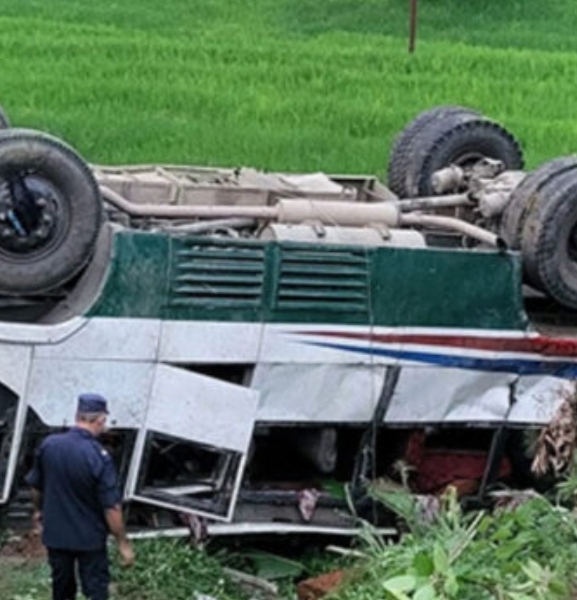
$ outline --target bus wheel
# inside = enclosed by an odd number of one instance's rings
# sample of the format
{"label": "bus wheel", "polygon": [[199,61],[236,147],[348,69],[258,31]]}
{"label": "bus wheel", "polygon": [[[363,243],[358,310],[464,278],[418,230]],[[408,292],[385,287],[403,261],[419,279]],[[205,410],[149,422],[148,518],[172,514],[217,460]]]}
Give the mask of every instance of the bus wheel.
{"label": "bus wheel", "polygon": [[103,217],[101,200],[97,184],[89,167],[75,151],[60,140],[40,132],[22,129],[0,129],[0,294],[34,294],[46,292],[67,282],[85,266],[92,254]]}

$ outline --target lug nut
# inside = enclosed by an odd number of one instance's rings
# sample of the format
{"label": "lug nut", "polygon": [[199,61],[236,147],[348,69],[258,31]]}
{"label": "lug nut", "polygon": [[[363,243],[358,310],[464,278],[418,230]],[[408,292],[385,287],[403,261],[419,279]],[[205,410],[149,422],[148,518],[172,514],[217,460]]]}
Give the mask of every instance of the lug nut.
{"label": "lug nut", "polygon": [[45,239],[49,236],[49,232],[47,227],[42,226],[36,230],[33,236],[37,239]]}

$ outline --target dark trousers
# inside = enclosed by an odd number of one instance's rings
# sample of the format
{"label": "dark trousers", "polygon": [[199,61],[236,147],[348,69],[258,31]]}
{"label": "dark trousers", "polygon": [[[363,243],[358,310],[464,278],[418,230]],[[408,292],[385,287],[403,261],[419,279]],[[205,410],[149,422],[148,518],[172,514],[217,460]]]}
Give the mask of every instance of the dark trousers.
{"label": "dark trousers", "polygon": [[53,600],[75,600],[77,590],[76,569],[78,569],[82,592],[88,600],[109,600],[108,590],[110,581],[108,558],[106,548],[100,550],[87,552],[55,549],[48,548],[48,558],[52,573],[52,588]]}

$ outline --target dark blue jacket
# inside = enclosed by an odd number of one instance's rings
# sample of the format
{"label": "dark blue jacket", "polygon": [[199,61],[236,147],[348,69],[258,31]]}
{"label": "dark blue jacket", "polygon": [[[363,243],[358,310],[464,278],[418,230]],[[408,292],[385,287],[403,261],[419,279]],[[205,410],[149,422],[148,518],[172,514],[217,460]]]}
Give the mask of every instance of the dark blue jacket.
{"label": "dark blue jacket", "polygon": [[88,430],[74,428],[65,433],[49,435],[43,442],[37,452],[33,468],[26,478],[28,483],[42,493],[43,543],[47,548],[84,551],[98,550],[105,547],[108,530],[105,518],[105,510],[120,503],[116,470],[109,454]]}

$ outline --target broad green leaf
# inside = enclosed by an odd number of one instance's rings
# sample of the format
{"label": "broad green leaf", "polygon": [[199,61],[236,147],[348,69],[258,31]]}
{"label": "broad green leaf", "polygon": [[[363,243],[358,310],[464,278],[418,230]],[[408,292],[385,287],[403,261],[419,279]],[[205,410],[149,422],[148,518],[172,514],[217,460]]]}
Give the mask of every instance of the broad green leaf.
{"label": "broad green leaf", "polygon": [[413,600],[435,600],[437,597],[434,587],[429,583],[428,583],[423,586],[418,588],[413,596]]}
{"label": "broad green leaf", "polygon": [[501,560],[506,560],[518,553],[523,548],[524,544],[514,539],[512,539],[507,541],[500,544],[495,551],[495,557]]}
{"label": "broad green leaf", "polygon": [[411,575],[400,575],[385,581],[383,584],[386,590],[394,594],[400,592],[404,593],[411,592],[415,589],[417,578]]}
{"label": "broad green leaf", "polygon": [[527,563],[521,567],[525,573],[532,581],[539,582],[543,578],[544,572],[542,566],[535,561],[530,558]]}
{"label": "broad green leaf", "polygon": [[257,576],[270,580],[274,579],[278,579],[286,577],[298,577],[304,572],[305,568],[301,563],[273,554],[259,551],[243,553],[243,554],[253,560],[257,570]]}
{"label": "broad green leaf", "polygon": [[489,529],[494,523],[494,519],[493,517],[489,515],[485,515],[478,525],[478,532],[483,534],[487,532]]}
{"label": "broad green leaf", "polygon": [[445,591],[449,597],[456,597],[459,591],[459,585],[455,575],[453,571],[449,570],[446,574],[446,578],[443,586]]}
{"label": "broad green leaf", "polygon": [[435,543],[433,550],[433,558],[434,568],[435,572],[440,573],[444,573],[448,569],[449,565],[449,560],[448,555],[445,549],[439,543]]}
{"label": "broad green leaf", "polygon": [[535,600],[533,596],[524,593],[520,593],[512,592],[508,594],[508,597],[512,600]]}
{"label": "broad green leaf", "polygon": [[558,578],[553,578],[549,583],[549,590],[556,596],[563,598],[567,597],[569,595],[569,591],[568,584]]}
{"label": "broad green leaf", "polygon": [[420,577],[428,577],[433,574],[434,570],[434,565],[433,560],[429,554],[425,552],[420,552],[415,555],[413,562],[413,567],[416,575]]}

